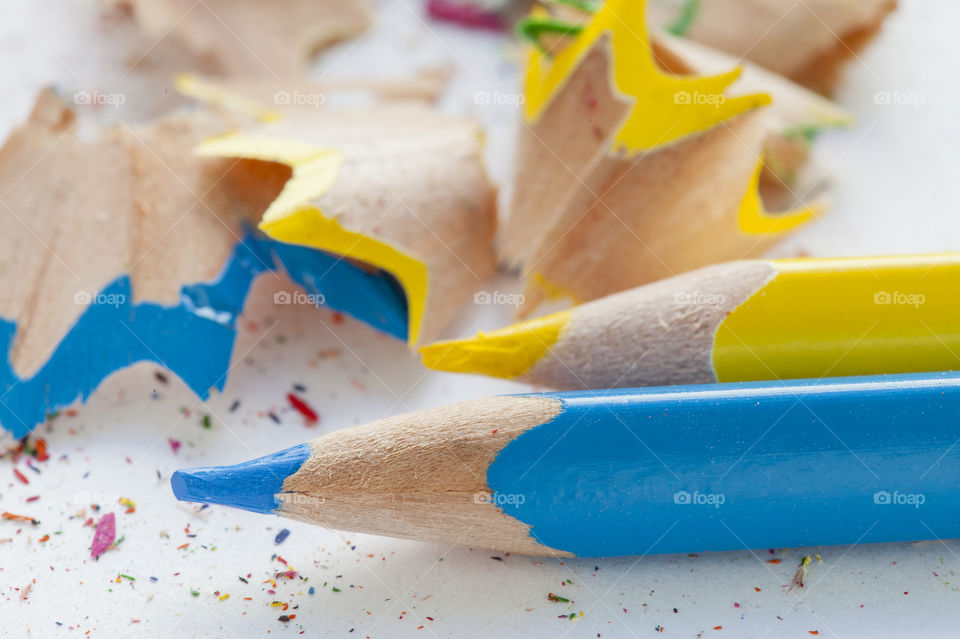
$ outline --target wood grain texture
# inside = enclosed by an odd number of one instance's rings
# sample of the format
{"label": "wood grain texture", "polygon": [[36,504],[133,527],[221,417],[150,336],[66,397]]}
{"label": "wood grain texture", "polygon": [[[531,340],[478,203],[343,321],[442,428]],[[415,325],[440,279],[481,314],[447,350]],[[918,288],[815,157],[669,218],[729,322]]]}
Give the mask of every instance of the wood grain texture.
{"label": "wood grain texture", "polygon": [[774,265],[765,261],[743,261],[703,268],[680,276],[600,299],[575,308],[560,337],[547,354],[519,379],[531,383],[564,390],[712,383],[717,381],[712,359],[715,333],[725,317],[775,275]]}
{"label": "wood grain texture", "polygon": [[[888,14],[896,8],[897,0],[858,0],[854,2],[839,2],[835,0],[807,0],[801,3],[790,0],[699,0],[699,8],[691,27],[684,35],[693,40],[735,56],[741,57],[820,92],[829,93],[835,88],[844,64],[852,60],[877,31]],[[649,22],[654,27],[663,28],[675,21],[678,10],[676,2],[649,2],[648,9]]]}
{"label": "wood grain texture", "polygon": [[569,553],[546,547],[530,536],[529,527],[482,499],[491,492],[486,479],[487,469],[504,446],[528,429],[549,421],[561,411],[561,403],[553,398],[508,396],[474,400],[384,419],[359,427],[338,431],[311,441],[312,455],[297,472],[284,481],[280,512],[295,518],[333,528],[420,540],[495,549],[532,555],[569,556]]}
{"label": "wood grain texture", "polygon": [[808,158],[811,145],[809,135],[823,129],[850,126],[854,117],[834,102],[778,74],[771,72],[755,63],[734,57],[685,38],[679,38],[660,33],[652,36],[655,54],[660,64],[668,65],[671,72],[679,74],[712,74],[739,67],[742,73],[730,89],[733,94],[767,93],[773,96],[773,102],[765,108],[769,131],[763,148],[764,170],[761,176],[761,192],[770,209],[776,211],[784,210],[798,205],[794,192],[805,192],[808,185],[801,183],[801,170]]}
{"label": "wood grain texture", "polygon": [[607,152],[610,138],[623,123],[630,111],[630,102],[614,94],[611,84],[609,65],[610,48],[609,37],[604,37],[568,78],[565,85],[535,122],[521,121],[518,133],[516,167],[512,199],[499,250],[501,260],[509,267],[515,269],[530,261],[536,246],[536,239],[553,223],[554,216],[578,184],[580,177],[597,155]]}
{"label": "wood grain texture", "polygon": [[78,138],[71,112],[53,92],[42,93],[28,122],[13,133],[0,152],[0,188],[5,194],[0,213],[0,266],[4,284],[0,289],[0,317],[17,320],[18,328],[11,359],[15,372],[25,377],[36,371],[86,308],[75,296],[96,294],[121,275],[129,273],[136,300],[176,304],[182,284],[213,280],[243,232],[242,223],[253,224],[272,194],[241,200],[229,190],[227,176],[246,167],[225,160],[193,157],[190,150],[205,137],[222,131],[229,124],[219,116],[203,111],[174,115],[139,127],[119,126],[101,131],[93,141]]}
{"label": "wood grain texture", "polygon": [[109,0],[113,4],[125,5],[132,10],[150,47],[146,53],[158,58],[181,53],[178,49],[185,49],[193,56],[193,68],[221,75],[240,77],[260,76],[270,78],[287,78],[301,73],[309,57],[322,47],[358,34],[371,24],[370,6],[368,0],[272,0],[266,3],[255,0],[207,0],[197,3],[190,0]]}
{"label": "wood grain texture", "polygon": [[[766,112],[759,110],[741,115],[722,126],[637,158],[603,157],[592,166],[554,223],[543,236],[527,270],[530,275],[538,274],[582,303],[709,264],[760,255],[780,237],[747,236],[738,229],[739,208],[767,136]],[[547,292],[530,278],[522,312],[527,313],[543,300]]]}
{"label": "wood grain texture", "polygon": [[334,149],[344,157],[331,188],[307,203],[351,232],[375,238],[426,264],[429,284],[419,339],[434,340],[459,309],[471,298],[473,293],[494,271],[493,239],[496,229],[496,192],[486,176],[481,160],[482,132],[475,122],[467,118],[440,117],[434,110],[412,105],[391,105],[374,109],[326,110],[313,113],[293,112],[282,120],[252,129],[252,135],[294,141],[314,147]]}
{"label": "wood grain texture", "polygon": [[[529,314],[544,298],[559,291],[580,303],[713,263],[759,256],[781,237],[777,234],[751,235],[741,232],[739,214],[759,158],[765,159],[758,189],[769,210],[779,211],[796,207],[797,176],[807,157],[808,140],[790,131],[844,125],[850,118],[843,110],[818,95],[749,63],[728,92],[733,95],[768,93],[774,97],[772,105],[743,114],[703,132],[666,143],[641,154],[614,153],[611,140],[627,118],[632,98],[620,94],[612,85],[612,52],[608,36],[590,49],[537,120],[523,125],[518,143],[518,162],[513,199],[499,255],[509,267],[520,267],[529,284],[521,316]],[[682,39],[654,34],[650,45],[658,67],[666,73],[682,76],[711,76],[737,67],[738,60]],[[552,46],[563,47],[563,39]]]}

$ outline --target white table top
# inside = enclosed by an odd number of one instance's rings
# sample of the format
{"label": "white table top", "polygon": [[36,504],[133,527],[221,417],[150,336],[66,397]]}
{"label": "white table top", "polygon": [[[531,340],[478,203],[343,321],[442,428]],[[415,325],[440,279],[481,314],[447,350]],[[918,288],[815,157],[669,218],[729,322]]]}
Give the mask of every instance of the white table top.
{"label": "white table top", "polygon": [[[59,416],[46,436],[53,457],[35,474],[21,461],[17,466],[31,483],[18,482],[8,459],[0,463],[0,510],[28,514],[42,521],[35,529],[0,520],[0,635],[16,637],[125,636],[239,637],[273,635],[376,637],[550,636],[593,637],[698,637],[956,635],[960,611],[960,543],[955,541],[598,560],[544,560],[339,532],[215,506],[199,513],[174,501],[167,478],[177,467],[235,462],[386,415],[526,387],[505,382],[424,371],[405,347],[348,320],[339,324],[328,310],[270,304],[271,292],[290,285],[271,275],[258,281],[236,348],[237,356],[225,392],[203,405],[174,377],[167,386],[156,381],[152,365],[140,365],[111,377],[75,416]],[[813,166],[833,184],[833,211],[775,248],[777,256],[902,253],[959,249],[960,127],[956,37],[950,26],[960,22],[960,4],[905,0],[872,47],[849,67],[838,100],[859,116],[855,129],[827,134],[817,146]],[[315,67],[332,75],[389,74],[447,63],[457,70],[442,108],[477,115],[488,128],[487,163],[494,180],[504,185],[510,177],[516,107],[477,105],[476,91],[515,92],[517,77],[502,36],[425,23],[421,6],[382,1],[383,16],[365,37],[325,52]],[[141,52],[130,26],[99,18],[95,0],[0,0],[0,133],[4,134],[27,113],[36,88],[56,82],[68,93],[81,89],[109,91],[113,79]],[[123,544],[93,562],[88,553],[94,531],[83,522],[114,510]],[[462,334],[507,323],[512,308],[469,308],[450,334]],[[295,382],[308,387],[304,395],[323,417],[319,428],[307,428],[283,398]],[[921,107],[874,104],[877,91],[922,95]],[[787,591],[801,557],[817,552],[824,561],[811,564],[805,588]],[[272,585],[263,582],[290,567],[301,577]],[[518,283],[502,277],[489,290],[517,291]],[[120,496],[137,502],[136,512],[125,515]],[[570,604],[547,602],[548,591],[573,600]],[[292,532],[280,546],[273,540],[282,527]],[[175,455],[167,438],[184,442]],[[212,416],[211,430],[200,425],[204,414]]]}

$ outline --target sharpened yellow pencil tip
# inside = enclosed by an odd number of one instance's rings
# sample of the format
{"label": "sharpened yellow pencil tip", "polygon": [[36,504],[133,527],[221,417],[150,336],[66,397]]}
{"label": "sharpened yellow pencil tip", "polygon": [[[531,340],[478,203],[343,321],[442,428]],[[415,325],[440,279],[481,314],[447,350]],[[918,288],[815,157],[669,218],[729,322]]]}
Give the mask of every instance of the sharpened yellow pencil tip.
{"label": "sharpened yellow pencil tip", "polygon": [[488,333],[478,333],[477,337],[433,343],[420,349],[425,366],[432,369],[453,372],[483,374],[489,376],[511,379],[522,376],[541,360],[557,341],[563,328],[570,320],[570,311],[563,311],[546,316],[523,322]]}

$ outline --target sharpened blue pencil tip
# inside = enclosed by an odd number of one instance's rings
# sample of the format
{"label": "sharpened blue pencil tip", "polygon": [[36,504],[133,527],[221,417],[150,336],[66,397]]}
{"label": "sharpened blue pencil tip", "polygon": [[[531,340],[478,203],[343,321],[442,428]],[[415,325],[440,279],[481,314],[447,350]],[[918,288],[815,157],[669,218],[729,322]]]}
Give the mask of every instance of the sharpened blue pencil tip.
{"label": "sharpened blue pencil tip", "polygon": [[175,471],[171,478],[171,487],[178,500],[226,505],[258,513],[273,513],[279,505],[276,495],[281,492],[284,481],[298,470],[310,455],[310,445],[302,444],[276,453],[231,466],[204,467]]}

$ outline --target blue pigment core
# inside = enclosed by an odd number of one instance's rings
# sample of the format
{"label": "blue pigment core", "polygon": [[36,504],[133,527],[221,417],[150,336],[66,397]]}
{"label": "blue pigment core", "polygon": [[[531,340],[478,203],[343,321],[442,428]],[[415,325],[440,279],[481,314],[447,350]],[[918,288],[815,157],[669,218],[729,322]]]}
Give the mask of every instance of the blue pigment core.
{"label": "blue pigment core", "polygon": [[213,387],[223,391],[236,334],[236,322],[254,279],[263,272],[283,270],[309,294],[329,306],[403,341],[407,335],[407,308],[405,295],[396,280],[386,272],[364,269],[351,262],[316,249],[285,244],[248,232],[232,253],[220,275],[213,282],[184,285],[176,307],[147,302],[133,303],[130,277],[122,275],[107,286],[84,311],[40,369],[28,379],[18,377],[9,359],[17,331],[17,323],[0,317],[0,363],[0,425],[20,438],[52,413],[80,398],[84,402],[104,379],[116,371],[140,361],[152,361],[174,372],[204,401]]}
{"label": "blue pigment core", "polygon": [[171,478],[171,486],[177,499],[185,501],[219,504],[264,514],[273,513],[281,504],[275,496],[282,492],[282,486],[287,477],[295,473],[310,456],[310,447],[306,443],[279,452],[232,466],[199,468],[175,471]]}
{"label": "blue pigment core", "polygon": [[607,556],[846,544],[960,537],[960,412],[960,373],[924,374],[572,393],[543,394],[561,400],[565,409],[549,423],[528,430],[505,447],[488,469],[488,483],[505,513],[531,526],[531,535],[543,544],[581,556]]}

